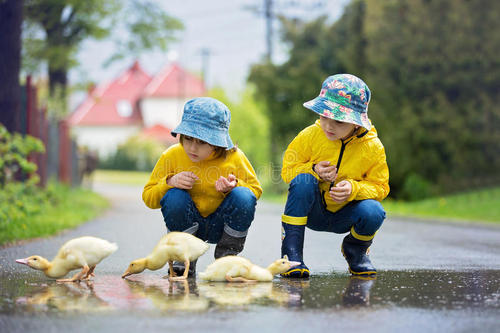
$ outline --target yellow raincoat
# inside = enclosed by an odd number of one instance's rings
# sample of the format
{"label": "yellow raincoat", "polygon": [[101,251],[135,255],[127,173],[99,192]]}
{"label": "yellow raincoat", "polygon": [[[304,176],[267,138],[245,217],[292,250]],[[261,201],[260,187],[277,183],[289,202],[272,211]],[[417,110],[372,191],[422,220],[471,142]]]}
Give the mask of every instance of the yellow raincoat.
{"label": "yellow raincoat", "polygon": [[172,176],[183,171],[190,171],[197,175],[199,178],[191,189],[187,190],[200,213],[204,217],[206,217],[215,211],[225,198],[224,194],[215,190],[215,181],[221,176],[228,177],[229,173],[235,175],[238,181],[237,186],[243,186],[249,188],[258,200],[263,191],[252,166],[242,151],[238,149],[233,152],[228,152],[226,157],[213,158],[213,154],[205,160],[200,162],[192,162],[187,155],[182,145],[177,144],[168,148],[162,155],[155,166],[148,182],[144,188],[142,196],[144,203],[150,208],[160,208],[160,201],[169,189],[174,188],[166,184],[167,179]]}
{"label": "yellow raincoat", "polygon": [[[332,212],[338,211],[349,202],[355,200],[373,199],[381,201],[389,194],[389,174],[384,147],[381,142],[374,127],[368,133],[365,128],[360,128],[354,136],[344,141],[338,140],[332,141],[327,138],[320,126],[320,119],[313,124],[301,131],[288,146],[283,159],[282,177],[284,181],[288,183],[300,173],[310,173],[319,180],[319,187],[326,209]],[[332,200],[329,194],[330,182],[322,181],[313,170],[313,165],[323,161],[329,161],[331,165],[336,165],[340,159],[338,172],[335,184],[342,180],[348,180],[352,186],[352,193],[346,202],[338,203]]]}

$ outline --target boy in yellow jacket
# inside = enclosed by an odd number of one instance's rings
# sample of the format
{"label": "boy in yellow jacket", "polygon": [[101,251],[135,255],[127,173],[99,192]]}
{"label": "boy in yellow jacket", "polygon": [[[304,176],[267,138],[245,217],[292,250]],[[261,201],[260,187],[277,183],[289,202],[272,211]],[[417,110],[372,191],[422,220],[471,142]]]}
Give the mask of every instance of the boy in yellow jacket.
{"label": "boy in yellow jacket", "polygon": [[385,212],[380,203],[389,193],[389,174],[384,148],[367,116],[367,111],[371,93],[367,85],[358,77],[348,74],[338,74],[329,77],[324,81],[318,97],[305,103],[305,107],[319,114],[320,119],[300,132],[289,145],[284,155],[282,173],[283,180],[290,184],[286,206],[282,219],[282,255],[288,255],[289,260],[298,261],[302,263],[282,275],[286,277],[294,277],[305,278],[309,277],[309,270],[303,261],[304,230],[306,226],[312,230],[339,233],[349,233],[342,242],[341,250],[347,262],[351,273],[357,275],[372,275],[377,273],[367,254],[375,234],[385,218]]}
{"label": "boy in yellow jacket", "polygon": [[[228,132],[231,115],[226,105],[213,98],[203,97],[190,100],[185,105],[181,122],[171,135],[180,134],[180,143],[169,147],[162,155],[156,164],[148,182],[144,187],[142,198],[146,205],[152,209],[160,208],[168,231],[181,231],[190,233],[207,242],[217,244],[214,255],[217,258],[228,255],[235,255],[243,250],[247,232],[254,218],[256,202],[262,193],[262,189],[252,166],[242,151],[234,146]],[[184,271],[183,263],[174,263],[174,272],[181,275]],[[189,275],[193,276],[195,272],[195,263],[191,263]]]}

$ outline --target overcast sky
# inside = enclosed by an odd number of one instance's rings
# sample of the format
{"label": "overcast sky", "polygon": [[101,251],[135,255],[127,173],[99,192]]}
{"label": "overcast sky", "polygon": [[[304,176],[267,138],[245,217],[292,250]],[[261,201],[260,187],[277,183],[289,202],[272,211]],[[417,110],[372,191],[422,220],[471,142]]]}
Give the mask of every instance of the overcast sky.
{"label": "overcast sky", "polygon": [[[230,92],[237,92],[243,90],[250,65],[263,59],[266,52],[266,33],[264,16],[247,9],[248,6],[264,7],[264,0],[156,0],[159,5],[170,15],[182,21],[185,27],[184,31],[179,34],[179,41],[171,46],[172,54],[177,54],[177,61],[188,70],[198,73],[202,72],[202,60],[201,51],[204,47],[209,50],[207,73],[207,83],[209,88],[218,85]],[[119,61],[104,69],[102,65],[113,51],[113,44],[109,42],[85,41],[78,55],[80,66],[70,72],[70,79],[72,83],[91,80],[98,83],[112,79],[119,73],[131,65],[132,60]],[[274,12],[290,16],[296,16],[306,19],[313,19],[321,15],[328,15],[332,21],[338,18],[348,0],[273,0]],[[169,62],[167,54],[157,53],[150,53],[140,58],[140,62],[149,74],[153,75]],[[273,61],[278,62],[286,60],[286,50],[279,42],[279,26],[277,20],[274,25],[274,44]],[[322,6],[313,7],[313,5],[321,2]]]}

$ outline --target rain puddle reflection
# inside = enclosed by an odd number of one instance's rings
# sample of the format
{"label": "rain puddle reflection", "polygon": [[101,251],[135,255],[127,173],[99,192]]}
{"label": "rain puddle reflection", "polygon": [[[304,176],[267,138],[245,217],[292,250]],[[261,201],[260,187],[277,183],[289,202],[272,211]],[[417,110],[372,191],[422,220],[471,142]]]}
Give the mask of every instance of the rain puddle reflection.
{"label": "rain puddle reflection", "polygon": [[119,275],[97,276],[93,281],[77,283],[59,283],[31,275],[23,277],[0,275],[0,313],[41,312],[75,312],[86,313],[128,311],[158,311],[162,313],[226,311],[266,307],[308,309],[397,308],[413,308],[450,310],[479,309],[500,309],[500,271],[481,271],[459,272],[433,271],[382,271],[375,279],[349,276],[335,273],[314,275],[308,280],[276,279],[272,282],[247,284],[236,283],[206,282],[193,280],[172,282],[155,275],[142,274],[129,279],[121,279]]}

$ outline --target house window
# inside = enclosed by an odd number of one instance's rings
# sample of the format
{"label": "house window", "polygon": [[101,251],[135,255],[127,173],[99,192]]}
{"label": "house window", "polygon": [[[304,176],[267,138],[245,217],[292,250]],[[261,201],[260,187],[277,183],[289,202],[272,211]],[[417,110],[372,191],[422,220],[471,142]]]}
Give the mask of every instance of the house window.
{"label": "house window", "polygon": [[130,117],[132,114],[132,107],[129,101],[125,100],[119,100],[116,105],[117,111],[120,116],[125,117]]}

